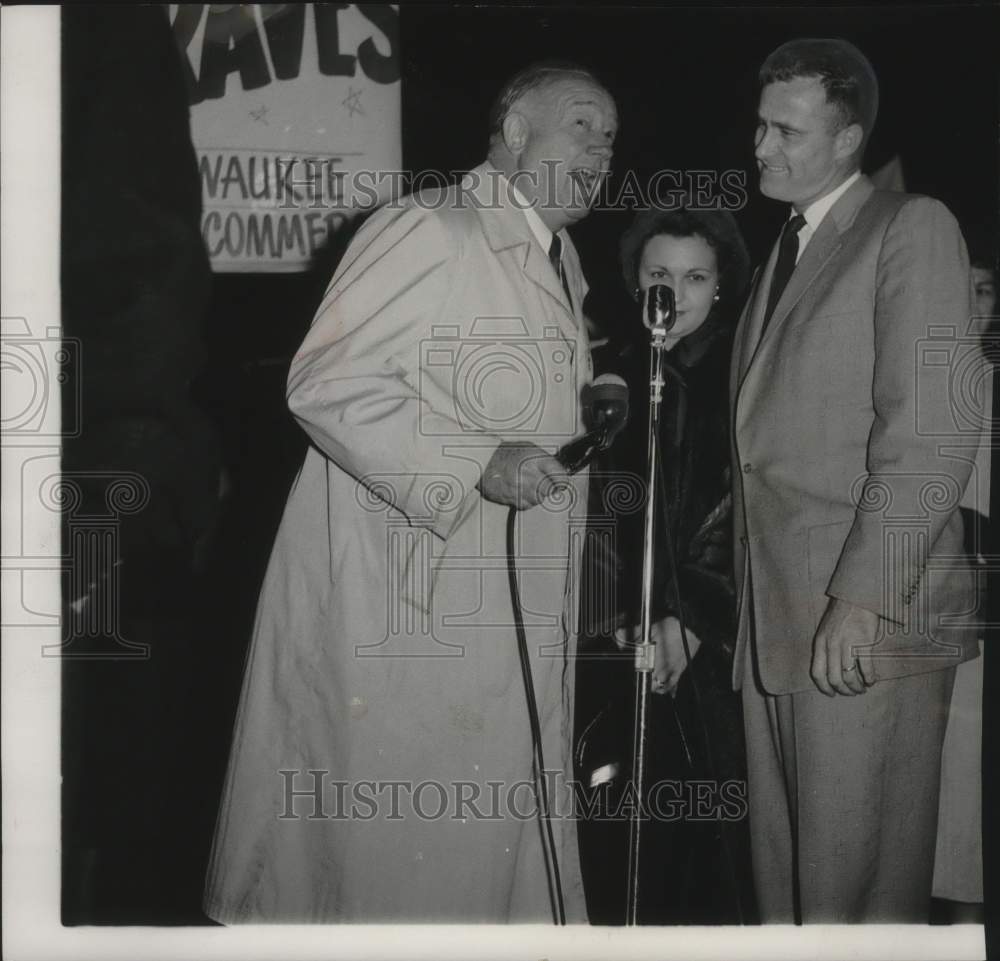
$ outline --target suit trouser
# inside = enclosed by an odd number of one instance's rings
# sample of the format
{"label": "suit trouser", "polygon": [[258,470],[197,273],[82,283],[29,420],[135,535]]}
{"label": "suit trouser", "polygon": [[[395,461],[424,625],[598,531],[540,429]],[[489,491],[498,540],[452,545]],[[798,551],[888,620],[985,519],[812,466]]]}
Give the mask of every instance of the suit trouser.
{"label": "suit trouser", "polygon": [[742,691],[748,758],[748,794],[754,881],[763,923],[926,922],[931,897],[939,791],[941,752],[955,668],[880,681],[862,695],[828,697],[817,690],[776,696],[762,693],[748,662]]}

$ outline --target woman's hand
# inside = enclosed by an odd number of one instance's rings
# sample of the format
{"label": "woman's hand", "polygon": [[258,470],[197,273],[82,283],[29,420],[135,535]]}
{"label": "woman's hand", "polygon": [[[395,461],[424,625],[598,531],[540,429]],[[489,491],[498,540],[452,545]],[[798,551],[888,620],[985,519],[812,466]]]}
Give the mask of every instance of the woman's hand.
{"label": "woman's hand", "polygon": [[[667,693],[674,696],[681,677],[688,666],[678,619],[669,615],[652,626],[652,640],[656,645],[652,685],[653,693]],[[685,629],[692,659],[700,647],[701,641],[691,630]]]}
{"label": "woman's hand", "polygon": [[[653,624],[651,631],[651,639],[655,646],[655,655],[652,682],[653,693],[675,695],[677,686],[687,666],[687,662],[678,618],[672,616],[668,616]],[[689,629],[685,629],[692,660],[701,646],[701,640]],[[625,645],[627,637],[624,627],[616,630],[616,639],[621,647]]]}

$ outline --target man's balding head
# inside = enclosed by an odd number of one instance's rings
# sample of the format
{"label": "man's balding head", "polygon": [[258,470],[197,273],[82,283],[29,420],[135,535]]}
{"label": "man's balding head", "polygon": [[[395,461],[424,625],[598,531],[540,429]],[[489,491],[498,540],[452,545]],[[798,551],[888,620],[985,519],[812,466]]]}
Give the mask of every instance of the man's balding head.
{"label": "man's balding head", "polygon": [[490,162],[510,179],[551,230],[558,230],[586,215],[609,168],[617,125],[617,111],[613,98],[591,71],[573,64],[547,62],[529,66],[507,81],[494,103],[490,117]]}

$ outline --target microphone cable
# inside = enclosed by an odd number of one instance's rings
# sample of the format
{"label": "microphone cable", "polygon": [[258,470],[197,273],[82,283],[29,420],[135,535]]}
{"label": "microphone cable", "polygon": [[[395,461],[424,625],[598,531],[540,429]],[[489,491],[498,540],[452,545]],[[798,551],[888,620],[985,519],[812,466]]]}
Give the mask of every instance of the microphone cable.
{"label": "microphone cable", "polygon": [[[511,602],[532,740],[532,771],[553,920],[556,925],[566,925],[565,909],[546,781],[541,729],[518,584],[515,557],[515,541],[517,509],[511,505],[508,511],[506,530],[506,559]],[[570,474],[575,474],[590,462],[601,449],[606,449],[627,418],[627,389],[624,381],[615,375],[605,374],[594,381],[590,388],[601,387],[605,393],[604,402],[610,405],[607,411],[597,415],[598,426],[579,439],[564,446],[556,456]],[[612,426],[612,421],[617,421],[617,427]]]}
{"label": "microphone cable", "polygon": [[532,743],[532,770],[540,828],[542,835],[546,872],[554,924],[566,925],[564,902],[556,847],[552,830],[547,788],[545,782],[545,771],[541,730],[518,585],[515,558],[515,530],[517,509],[511,505],[508,512],[506,528],[507,568],[521,670],[527,704]]}

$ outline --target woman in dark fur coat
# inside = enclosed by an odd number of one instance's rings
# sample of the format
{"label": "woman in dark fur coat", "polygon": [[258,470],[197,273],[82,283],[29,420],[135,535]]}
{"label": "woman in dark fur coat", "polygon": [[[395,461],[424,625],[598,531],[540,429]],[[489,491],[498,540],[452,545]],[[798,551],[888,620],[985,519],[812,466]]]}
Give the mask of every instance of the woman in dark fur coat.
{"label": "woman in dark fur coat", "polygon": [[[625,284],[638,300],[647,287],[662,283],[674,289],[677,319],[668,336],[659,434],[664,473],[654,551],[653,630],[656,652],[649,720],[651,729],[647,783],[657,800],[647,797],[649,820],[643,823],[639,915],[641,923],[738,923],[752,920],[746,833],[745,765],[739,697],[730,684],[736,616],[732,564],[728,421],[728,380],[732,337],[748,278],[749,256],[733,217],[722,210],[651,210],[640,212],[620,243]],[[614,640],[608,623],[590,634],[589,653],[611,652],[599,679],[608,699],[592,721],[580,716],[579,773],[584,782],[603,792],[600,809],[610,819],[581,818],[580,829],[592,922],[622,923],[624,910],[634,674],[628,641],[637,635],[642,578],[643,510],[617,511],[606,480],[624,472],[635,486],[646,474],[649,379],[649,335],[641,331],[598,363],[625,376],[630,389],[632,413],[606,464],[594,474],[594,498],[603,501],[597,515],[614,515],[616,550],[597,561],[596,539],[589,539],[592,583],[615,580]],[[681,633],[683,621],[692,662],[689,668]],[[676,580],[670,565],[676,557]]]}

